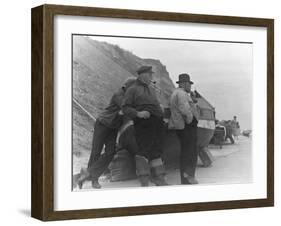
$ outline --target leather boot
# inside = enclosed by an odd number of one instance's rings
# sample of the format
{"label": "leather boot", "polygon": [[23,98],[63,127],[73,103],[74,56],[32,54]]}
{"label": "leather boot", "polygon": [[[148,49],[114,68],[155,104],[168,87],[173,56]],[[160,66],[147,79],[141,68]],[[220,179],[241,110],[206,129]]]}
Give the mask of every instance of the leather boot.
{"label": "leather boot", "polygon": [[196,178],[188,175],[189,174],[183,173],[181,177],[181,184],[190,184],[190,185],[194,184],[198,184],[198,181],[195,179]]}
{"label": "leather boot", "polygon": [[148,187],[149,185],[149,175],[140,175],[139,178],[140,183],[142,187]]}
{"label": "leather boot", "polygon": [[81,168],[80,173],[80,175],[77,181],[77,183],[79,187],[79,189],[82,189],[83,185],[83,184],[90,176],[90,174],[86,168]]}
{"label": "leather boot", "polygon": [[98,181],[98,179],[93,179],[91,183],[92,184],[92,188],[99,189],[101,188],[101,186]]}
{"label": "leather boot", "polygon": [[136,173],[139,179],[140,183],[142,187],[146,187],[149,186],[149,182],[150,168],[148,162],[148,160],[143,156],[137,155],[135,156],[136,166]]}
{"label": "leather boot", "polygon": [[155,184],[157,186],[165,186],[170,185],[166,182],[164,174],[160,174],[162,175],[152,176],[151,178],[151,182]]}
{"label": "leather boot", "polygon": [[150,163],[151,167],[151,182],[152,182],[157,186],[164,186],[168,185],[168,184],[165,179],[165,170],[163,162],[161,158],[155,158],[157,159],[153,159]]}

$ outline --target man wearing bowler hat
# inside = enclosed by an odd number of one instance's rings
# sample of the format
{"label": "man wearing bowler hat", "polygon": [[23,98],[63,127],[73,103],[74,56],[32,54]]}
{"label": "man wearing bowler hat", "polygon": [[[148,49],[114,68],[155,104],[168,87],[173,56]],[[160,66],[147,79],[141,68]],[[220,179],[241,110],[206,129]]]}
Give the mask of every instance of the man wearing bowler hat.
{"label": "man wearing bowler hat", "polygon": [[198,155],[197,150],[197,133],[198,113],[196,105],[190,95],[191,91],[191,85],[194,83],[190,80],[190,76],[185,73],[179,75],[178,87],[172,94],[170,99],[170,103],[171,115],[169,122],[169,129],[175,129],[181,145],[180,160],[180,170],[181,184],[196,184],[198,183],[195,177],[195,170],[197,163],[197,159]]}
{"label": "man wearing bowler hat", "polygon": [[160,104],[153,89],[151,89],[150,84],[152,81],[152,76],[153,72],[151,66],[141,66],[137,71],[137,80],[127,91],[125,95],[122,107],[123,113],[131,118],[134,122],[135,136],[138,148],[137,154],[135,155],[137,174],[140,180],[141,186],[149,186],[149,179],[158,186],[167,185],[164,176],[165,172],[163,162],[161,158],[163,146],[164,129],[163,112],[160,106]]}

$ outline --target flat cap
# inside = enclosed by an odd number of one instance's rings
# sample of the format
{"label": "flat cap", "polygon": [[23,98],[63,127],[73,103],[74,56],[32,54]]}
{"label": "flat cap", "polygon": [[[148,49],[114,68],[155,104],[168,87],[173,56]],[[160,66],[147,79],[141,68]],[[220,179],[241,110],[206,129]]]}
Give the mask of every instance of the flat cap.
{"label": "flat cap", "polygon": [[152,70],[152,66],[140,66],[142,67],[138,68],[137,73],[138,74],[144,73],[147,72],[154,73]]}

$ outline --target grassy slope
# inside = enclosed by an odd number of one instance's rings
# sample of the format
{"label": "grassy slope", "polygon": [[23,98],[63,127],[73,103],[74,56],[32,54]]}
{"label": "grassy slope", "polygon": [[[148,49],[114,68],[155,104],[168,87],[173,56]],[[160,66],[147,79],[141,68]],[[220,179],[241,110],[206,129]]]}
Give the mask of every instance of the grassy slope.
{"label": "grassy slope", "polygon": [[[122,85],[126,78],[131,76],[135,76],[136,69],[141,65],[152,65],[155,71],[154,77],[157,82],[157,86],[165,91],[158,95],[163,105],[167,105],[167,98],[163,97],[170,94],[174,86],[165,67],[158,60],[148,59],[142,59],[127,51],[121,49],[117,46],[101,42],[95,41],[89,38],[81,36],[73,36],[73,98],[79,102],[95,118],[108,103],[111,97]],[[74,155],[73,162],[74,173],[77,173],[81,166],[86,166],[87,160],[89,156],[91,147],[92,131],[94,123],[92,119],[76,104],[73,101],[73,151]]]}

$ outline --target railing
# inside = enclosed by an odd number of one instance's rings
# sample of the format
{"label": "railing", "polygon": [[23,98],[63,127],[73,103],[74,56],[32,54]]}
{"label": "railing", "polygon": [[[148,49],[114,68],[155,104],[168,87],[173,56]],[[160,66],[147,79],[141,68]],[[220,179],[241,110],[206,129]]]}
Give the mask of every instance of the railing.
{"label": "railing", "polygon": [[94,122],[96,122],[96,118],[83,107],[75,98],[73,98],[73,102],[83,110]]}

